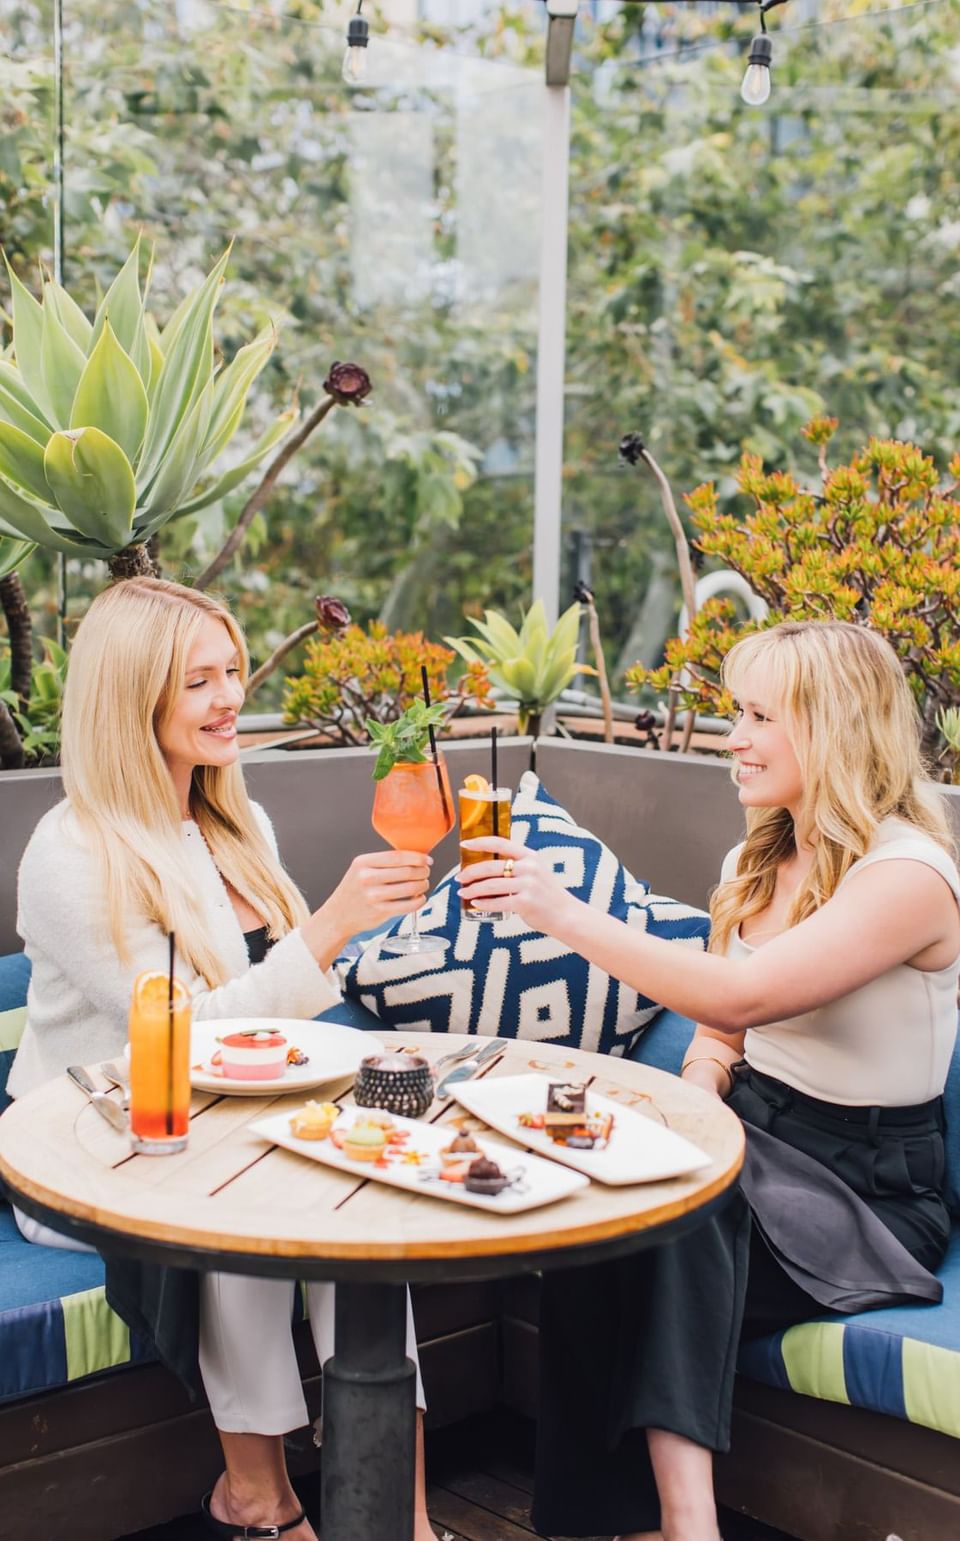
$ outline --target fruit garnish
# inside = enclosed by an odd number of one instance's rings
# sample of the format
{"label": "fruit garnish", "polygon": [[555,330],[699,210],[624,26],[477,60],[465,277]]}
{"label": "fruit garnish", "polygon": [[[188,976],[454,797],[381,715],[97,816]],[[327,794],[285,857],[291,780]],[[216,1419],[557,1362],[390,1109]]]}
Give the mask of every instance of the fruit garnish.
{"label": "fruit garnish", "polygon": [[[464,778],[464,790],[478,795],[476,801],[461,804],[461,835],[465,835],[479,824],[484,817],[488,806],[486,796],[491,790],[490,784],[484,776],[473,773]],[[478,794],[484,794],[482,798]]]}

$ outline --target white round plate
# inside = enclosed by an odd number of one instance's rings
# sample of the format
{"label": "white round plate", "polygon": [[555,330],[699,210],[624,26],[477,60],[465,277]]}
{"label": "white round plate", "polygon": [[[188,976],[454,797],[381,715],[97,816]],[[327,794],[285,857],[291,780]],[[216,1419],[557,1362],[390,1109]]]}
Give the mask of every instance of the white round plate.
{"label": "white round plate", "polygon": [[[191,1034],[191,1085],[198,1090],[251,1096],[300,1092],[355,1073],[364,1057],[384,1052],[384,1045],[374,1034],[344,1024],[297,1019],[251,1018],[202,1020],[193,1024]],[[297,1046],[308,1056],[308,1064],[288,1067],[280,1077],[267,1080],[243,1080],[225,1077],[210,1062],[218,1047],[217,1040],[229,1034],[256,1028],[282,1032],[290,1047]]]}

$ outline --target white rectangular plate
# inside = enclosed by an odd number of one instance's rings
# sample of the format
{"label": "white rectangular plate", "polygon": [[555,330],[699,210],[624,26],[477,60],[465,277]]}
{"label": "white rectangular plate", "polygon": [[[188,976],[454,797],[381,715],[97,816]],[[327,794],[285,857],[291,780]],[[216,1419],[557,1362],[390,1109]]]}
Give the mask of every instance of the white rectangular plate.
{"label": "white rectangular plate", "polygon": [[[373,1034],[341,1023],[264,1017],[244,1019],[204,1019],[194,1023],[191,1032],[191,1085],[198,1090],[236,1095],[258,1096],[301,1092],[356,1073],[364,1056],[384,1053],[383,1042]],[[284,1034],[290,1046],[299,1047],[308,1058],[306,1065],[287,1067],[281,1076],[265,1080],[227,1078],[210,1062],[222,1036],[253,1028],[269,1029]]]}
{"label": "white rectangular plate", "polygon": [[466,1109],[491,1127],[527,1148],[608,1185],[624,1185],[662,1180],[695,1172],[709,1165],[711,1159],[695,1145],[654,1121],[587,1089],[586,1110],[614,1114],[614,1124],[610,1141],[603,1150],[580,1150],[558,1145],[546,1132],[521,1126],[519,1116],[524,1113],[539,1113],[545,1110],[548,1085],[559,1078],[535,1073],[516,1076],[469,1081],[451,1087],[452,1094]]}
{"label": "white rectangular plate", "polygon": [[[449,1124],[432,1124],[391,1115],[395,1127],[410,1132],[403,1151],[423,1154],[422,1164],[404,1163],[402,1154],[385,1166],[348,1157],[329,1140],[303,1140],[290,1133],[290,1113],[273,1114],[249,1125],[253,1132],[272,1143],[356,1177],[370,1179],[411,1192],[449,1200],[494,1213],[513,1214],[551,1203],[588,1186],[587,1177],[565,1170],[488,1136],[477,1139],[478,1146],[515,1181],[495,1196],[468,1192],[461,1183],[451,1183],[439,1178],[440,1148],[449,1144],[458,1131]],[[351,1128],[360,1110],[350,1108],[341,1114],[333,1127]]]}

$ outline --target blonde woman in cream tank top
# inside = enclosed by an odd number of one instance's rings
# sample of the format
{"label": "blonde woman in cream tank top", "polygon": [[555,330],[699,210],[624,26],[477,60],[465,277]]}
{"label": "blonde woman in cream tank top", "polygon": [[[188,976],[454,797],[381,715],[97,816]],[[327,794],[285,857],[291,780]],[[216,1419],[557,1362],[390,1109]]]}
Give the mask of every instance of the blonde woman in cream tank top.
{"label": "blonde woman in cream tank top", "polygon": [[728,1447],[737,1343],[825,1313],[940,1299],[939,1267],[951,1224],[943,1196],[942,1093],[956,1038],[960,945],[960,883],[942,794],[922,769],[917,708],[896,654],[880,636],[852,623],[784,623],[747,636],[729,652],[722,675],[738,706],[728,746],[747,826],[746,838],[726,859],[711,904],[712,936],[708,954],[683,953],[573,899],[540,859],[515,842],[485,839],[489,860],[466,869],[460,881],[473,904],[514,911],[634,988],[698,1023],[684,1060],[684,1078],[727,1101],[746,1126],[747,1155],[739,1187],[724,1210],[678,1241],[616,1263],[545,1276],[541,1320],[541,1382],[534,1520],[540,1532],[587,1536],[616,1533],[620,1541],[719,1541],[711,1455]]}

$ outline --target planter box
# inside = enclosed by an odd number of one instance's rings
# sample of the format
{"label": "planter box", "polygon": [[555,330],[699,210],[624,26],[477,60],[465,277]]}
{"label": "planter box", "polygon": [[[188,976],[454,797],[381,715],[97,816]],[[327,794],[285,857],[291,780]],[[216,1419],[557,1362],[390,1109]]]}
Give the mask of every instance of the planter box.
{"label": "planter box", "polygon": [[[550,738],[537,746],[537,769],[548,790],[583,824],[606,841],[636,876],[647,879],[654,890],[702,906],[718,877],[723,854],[743,836],[743,814],[726,760],[702,755],[682,755]],[[336,885],[353,856],[380,843],[370,824],[373,751],[365,748],[310,751],[250,750],[242,756],[250,795],[263,803],[274,822],[283,860],[312,905],[319,904]],[[30,770],[0,774],[0,955],[20,948],[16,930],[16,874],[22,852],[37,821],[63,794],[58,770]],[[486,770],[489,750],[485,738],[446,743],[444,750],[454,787],[472,770]],[[531,740],[515,738],[500,743],[501,781],[514,787],[529,764]],[[437,876],[457,861],[455,831],[434,852]],[[960,839],[960,788],[944,787]]]}

